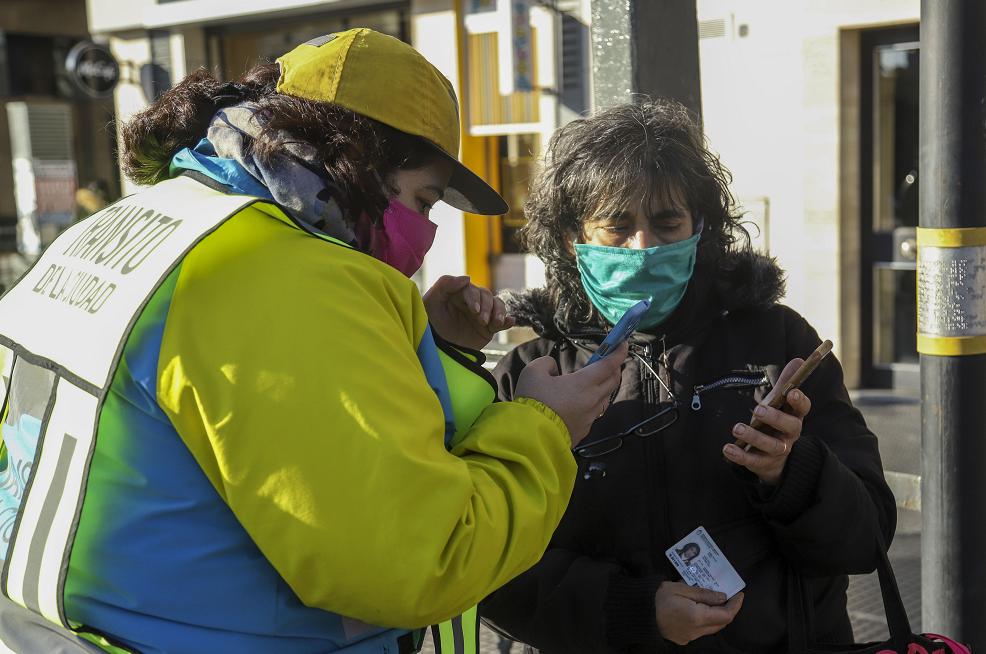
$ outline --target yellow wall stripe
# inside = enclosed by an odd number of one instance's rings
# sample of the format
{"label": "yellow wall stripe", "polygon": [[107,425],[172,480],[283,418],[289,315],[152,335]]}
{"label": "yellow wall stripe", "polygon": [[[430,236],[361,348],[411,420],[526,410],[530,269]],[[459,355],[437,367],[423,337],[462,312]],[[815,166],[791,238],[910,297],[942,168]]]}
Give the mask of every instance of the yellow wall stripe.
{"label": "yellow wall stripe", "polygon": [[[475,103],[471,101],[470,86],[477,83],[482,77],[467,69],[467,60],[464,18],[461,0],[455,0],[457,61],[459,73],[458,96],[463,100],[460,107],[461,133],[461,162],[498,191],[500,184],[496,167],[491,167],[489,162],[493,159],[489,149],[497,147],[497,142],[490,137],[472,136],[468,129],[469,113],[475,110]],[[491,262],[491,218],[464,213],[465,272],[477,286],[491,288],[493,284]]]}
{"label": "yellow wall stripe", "polygon": [[919,353],[940,356],[956,356],[982,354],[986,353],[986,336],[952,337],[931,336],[918,333],[917,338],[917,349]]}
{"label": "yellow wall stripe", "polygon": [[986,227],[956,228],[919,228],[917,230],[917,242],[919,246],[948,247],[948,248],[986,245]]}

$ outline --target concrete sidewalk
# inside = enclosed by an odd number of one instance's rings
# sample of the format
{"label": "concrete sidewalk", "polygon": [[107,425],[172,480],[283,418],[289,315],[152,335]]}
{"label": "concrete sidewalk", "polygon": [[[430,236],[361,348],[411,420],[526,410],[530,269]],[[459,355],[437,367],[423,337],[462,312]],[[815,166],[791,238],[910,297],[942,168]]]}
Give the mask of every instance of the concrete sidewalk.
{"label": "concrete sidewalk", "polygon": [[[913,632],[921,632],[921,569],[920,565],[921,523],[921,511],[902,508],[920,509],[921,436],[920,415],[920,401],[915,391],[903,392],[868,390],[851,392],[853,403],[862,412],[869,427],[878,436],[884,470],[898,501],[898,521],[896,534],[889,553],[891,561]],[[848,605],[857,641],[862,642],[880,641],[887,638],[887,628],[878,580],[875,574],[851,578],[848,596]]]}

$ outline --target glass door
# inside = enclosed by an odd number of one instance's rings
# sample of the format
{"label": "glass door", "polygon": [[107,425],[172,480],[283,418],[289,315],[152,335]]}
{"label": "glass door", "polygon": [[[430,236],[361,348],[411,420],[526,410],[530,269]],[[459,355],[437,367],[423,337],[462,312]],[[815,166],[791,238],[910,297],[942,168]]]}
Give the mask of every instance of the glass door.
{"label": "glass door", "polygon": [[862,39],[861,103],[861,195],[862,205],[861,228],[862,277],[861,281],[863,385],[868,387],[917,389],[919,373],[916,345],[916,228],[918,224],[918,158],[919,50],[917,26],[865,32]]}

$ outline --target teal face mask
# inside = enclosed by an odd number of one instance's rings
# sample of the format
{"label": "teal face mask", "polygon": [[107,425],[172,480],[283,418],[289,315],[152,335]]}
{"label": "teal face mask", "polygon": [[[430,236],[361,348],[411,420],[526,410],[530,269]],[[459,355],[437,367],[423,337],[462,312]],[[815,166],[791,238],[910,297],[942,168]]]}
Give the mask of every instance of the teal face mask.
{"label": "teal face mask", "polygon": [[695,265],[697,246],[701,233],[701,229],[694,236],[676,243],[643,249],[633,249],[574,243],[578,268],[583,286],[593,305],[610,323],[615,324],[629,307],[643,299],[651,298],[651,306],[639,324],[639,328],[648,328],[658,325],[668,318],[683,298]]}

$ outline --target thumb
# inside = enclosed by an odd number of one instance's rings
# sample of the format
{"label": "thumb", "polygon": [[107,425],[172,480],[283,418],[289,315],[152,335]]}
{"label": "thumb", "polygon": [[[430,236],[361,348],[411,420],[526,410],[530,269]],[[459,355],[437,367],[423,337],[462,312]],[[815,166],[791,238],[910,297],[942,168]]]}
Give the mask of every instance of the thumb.
{"label": "thumb", "polygon": [[711,606],[722,606],[726,601],[726,597],[723,593],[699,587],[684,586],[676,592],[681,596],[691,600],[697,602]]}
{"label": "thumb", "polygon": [[429,289],[426,295],[436,295],[447,296],[463,289],[470,283],[470,276],[461,276],[441,275],[432,285]]}
{"label": "thumb", "polygon": [[558,376],[559,373],[556,361],[550,356],[546,355],[532,360],[527,364],[526,368],[528,368],[535,372],[552,376]]}
{"label": "thumb", "polygon": [[796,358],[787,363],[780,374],[778,380],[777,387],[783,387],[792,376],[794,375],[804,362],[804,359]]}
{"label": "thumb", "polygon": [[450,293],[461,290],[470,284],[471,278],[467,275],[462,276],[443,276],[446,279],[445,290]]}
{"label": "thumb", "polygon": [[741,592],[734,596],[726,603],[725,607],[731,611],[734,615],[738,612],[742,605],[745,597],[744,593]]}
{"label": "thumb", "polygon": [[795,358],[788,362],[782,370],[770,392],[765,396],[761,403],[765,405],[771,402],[774,398],[782,389],[790,378],[797,370],[803,362],[803,359]]}

